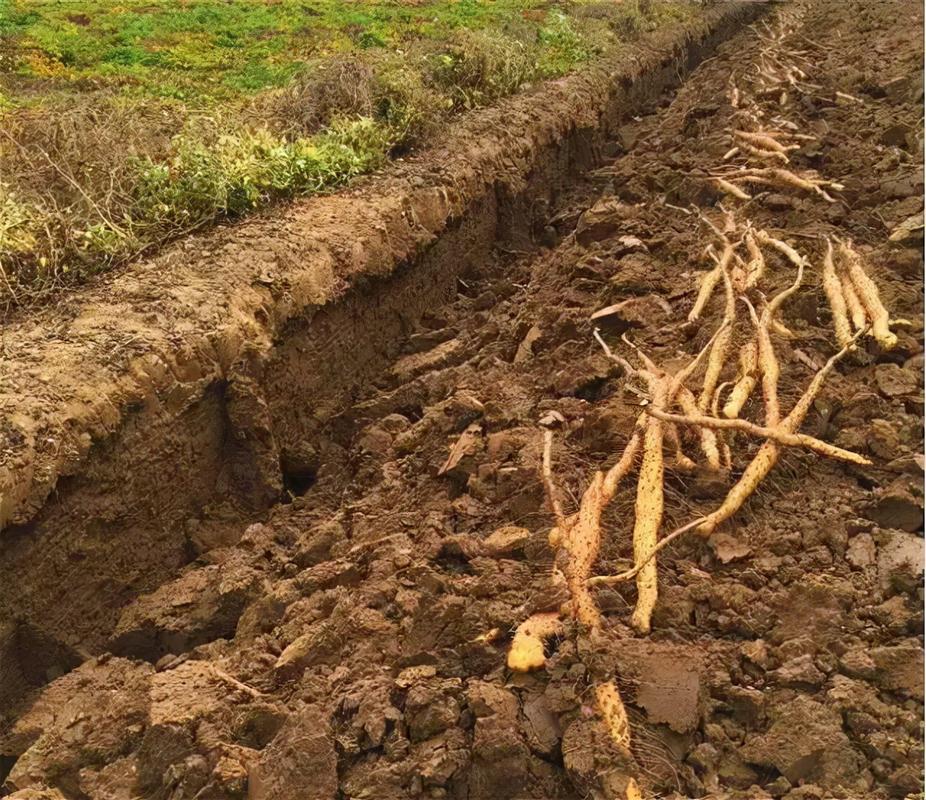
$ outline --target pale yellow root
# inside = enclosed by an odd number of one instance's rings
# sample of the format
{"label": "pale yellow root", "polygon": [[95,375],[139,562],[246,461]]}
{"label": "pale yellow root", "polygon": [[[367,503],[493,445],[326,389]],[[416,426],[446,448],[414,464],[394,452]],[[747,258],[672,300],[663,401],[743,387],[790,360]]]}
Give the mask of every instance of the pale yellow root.
{"label": "pale yellow root", "polygon": [[[542,474],[549,504],[558,523],[550,535],[551,545],[562,548],[565,552],[565,578],[571,597],[563,610],[593,632],[601,627],[601,616],[590,590],[588,580],[600,546],[600,522],[603,509],[612,498],[620,481],[630,470],[643,442],[643,426],[649,424],[649,419],[642,413],[621,457],[606,474],[596,471],[581,500],[578,513],[566,519],[556,496],[556,488],[552,475],[552,432],[548,423],[544,432]],[[507,660],[509,668],[515,671],[525,672],[544,666],[544,639],[563,633],[559,612],[545,612],[533,615],[517,629]],[[606,730],[619,746],[630,748],[630,726],[626,711],[616,686],[612,682],[596,687],[596,697]],[[626,796],[629,800],[635,800],[641,796],[632,776],[628,781]],[[596,332],[596,337],[610,356],[614,355]],[[668,377],[652,384],[668,388]],[[628,374],[635,374],[635,370],[628,364]]]}
{"label": "pale yellow root", "polygon": [[793,146],[785,146],[774,138],[764,133],[755,133],[741,130],[734,131],[735,138],[736,137],[754,146],[769,151],[777,152],[786,155],[788,151],[796,148]]}
{"label": "pale yellow root", "polygon": [[754,146],[746,142],[741,142],[739,146],[743,152],[765,161],[777,161],[785,164],[789,163],[789,157],[784,153],[775,151],[771,151]]}
{"label": "pale yellow root", "polygon": [[[721,470],[721,456],[716,434],[712,429],[702,428],[699,432],[701,450],[705,457],[709,468],[714,471]],[[677,392],[675,399],[686,415],[701,413],[697,402],[690,390],[682,386]]]}
{"label": "pale yellow root", "polygon": [[614,742],[624,747],[630,747],[631,736],[629,720],[622,700],[616,687],[612,682],[598,685],[595,689],[597,705],[603,719],[604,723]]}
{"label": "pale yellow root", "polygon": [[543,667],[545,663],[544,646],[545,640],[554,636],[561,635],[563,631],[563,625],[558,612],[543,612],[532,615],[517,628],[508,656],[507,663],[510,669],[520,672],[525,672]]}
{"label": "pale yellow root", "polygon": [[839,277],[844,299],[852,322],[853,328],[857,331],[864,329],[868,324],[867,313],[859,298],[854,285],[849,276],[843,272]]}
{"label": "pale yellow root", "polygon": [[[766,440],[745,470],[737,484],[733,486],[719,508],[705,517],[696,528],[697,532],[704,536],[710,535],[718,525],[730,518],[737,512],[773,468],[779,457],[781,445],[771,440]],[[829,359],[824,367],[820,369],[790,413],[779,425],[768,425],[768,427],[777,427],[780,432],[791,434],[795,433],[805,418],[825,379],[835,365],[850,349],[851,343]],[[860,330],[853,339],[853,343],[864,332]]]}
{"label": "pale yellow root", "polygon": [[777,390],[780,373],[780,369],[768,328],[764,312],[763,317],[757,330],[758,356],[758,369],[761,379],[765,409],[765,421],[767,426],[772,427],[778,425],[780,418],[780,407]]}
{"label": "pale yellow root", "polygon": [[796,338],[794,333],[783,323],[778,318],[773,318],[770,323],[770,330],[780,337],[791,340]]}
{"label": "pale yellow root", "polygon": [[731,517],[738,511],[769,473],[777,461],[780,450],[780,445],[768,439],[760,448],[756,455],[744,471],[740,479],[731,489],[719,508],[707,516],[696,528],[697,532],[704,536],[708,536],[715,530],[717,526]]}
{"label": "pale yellow root", "polygon": [[745,288],[747,290],[756,286],[764,275],[765,269],[765,260],[761,250],[757,243],[754,231],[750,228],[745,235],[744,239],[750,259],[747,265],[746,273]]}
{"label": "pale yellow root", "polygon": [[771,428],[757,425],[742,419],[726,419],[701,415],[678,415],[651,408],[646,412],[668,423],[698,427],[706,427],[737,430],[760,438],[769,439],[786,446],[801,447],[831,458],[861,465],[871,465],[871,461],[863,456],[808,435],[790,432],[779,427]]}
{"label": "pale yellow root", "polygon": [[631,436],[620,459],[613,465],[605,475],[602,487],[602,503],[606,505],[613,497],[619,483],[630,471],[639,452],[642,441],[642,430],[645,423],[645,414],[641,414],[638,418]]}
{"label": "pale yellow root", "polygon": [[694,472],[698,466],[684,453],[677,428],[671,424],[665,427],[665,436],[675,453],[674,462],[676,469],[683,472]]}
{"label": "pale yellow root", "polygon": [[871,322],[872,335],[881,347],[886,350],[893,349],[897,343],[897,336],[889,329],[890,317],[881,300],[877,286],[864,270],[859,256],[847,242],[840,242],[840,253],[847,272],[855,288],[857,295]]}
{"label": "pale yellow root", "polygon": [[847,345],[852,339],[852,332],[848,316],[847,307],[841,284],[834,265],[832,243],[827,236],[827,249],[823,262],[822,277],[824,290],[830,306],[836,337],[841,347]]}
{"label": "pale yellow root", "polygon": [[759,230],[756,234],[757,241],[762,244],[767,244],[780,252],[784,255],[797,267],[802,270],[806,264],[806,259],[802,256],[792,247],[782,240],[773,237],[763,230]]}
{"label": "pale yellow root", "polygon": [[600,471],[596,471],[581,500],[578,514],[567,522],[567,532],[561,539],[568,556],[565,567],[566,580],[570,593],[570,615],[591,630],[601,626],[601,616],[596,604],[588,590],[586,582],[600,547],[600,519],[604,504],[602,491],[604,476]]}
{"label": "pale yellow root", "polygon": [[766,410],[766,426],[771,427],[777,426],[780,420],[780,409],[777,390],[780,373],[780,369],[771,339],[770,328],[777,312],[783,304],[801,285],[805,263],[805,259],[787,244],[770,236],[764,231],[758,231],[756,235],[759,242],[773,246],[789,258],[797,267],[797,274],[794,282],[768,302],[762,313],[757,330],[758,358],[758,368],[761,378]]}
{"label": "pale yellow root", "polygon": [[731,182],[742,181],[781,188],[796,188],[817,193],[829,202],[835,202],[834,198],[825,191],[824,186],[834,189],[842,189],[841,185],[816,179],[805,178],[783,168],[758,168],[746,170],[739,174],[728,176]]}
{"label": "pale yellow root", "polygon": [[736,307],[731,278],[727,269],[723,269],[722,275],[724,282],[726,300],[723,325],[711,348],[703,380],[702,391],[698,403],[699,408],[703,411],[707,409],[712,399],[726,361],[732,336]]}
{"label": "pale yellow root", "polygon": [[[662,521],[664,498],[663,433],[664,423],[652,415],[647,421],[644,435],[642,459],[638,479],[633,536],[634,560],[645,558],[657,544],[658,532]],[[640,633],[649,633],[651,626],[651,617],[658,598],[658,580],[655,560],[651,560],[638,574],[636,580],[638,594],[637,601],[630,623]],[[669,388],[669,380],[665,378],[658,382],[651,406],[658,409],[664,409]]]}
{"label": "pale yellow root", "polygon": [[726,381],[717,386],[714,392],[711,404],[711,412],[714,417],[719,417],[719,412],[720,402],[723,392],[733,383],[729,381]]}
{"label": "pale yellow root", "polygon": [[713,181],[718,188],[725,193],[742,200],[748,200],[752,199],[752,196],[739,187],[732,183],[721,178],[714,178]]}
{"label": "pale yellow root", "polygon": [[564,515],[561,504],[557,495],[557,488],[553,480],[552,471],[552,456],[553,432],[550,427],[545,427],[543,431],[543,449],[541,473],[544,484],[546,497],[557,524],[557,528],[562,532],[565,528]]}
{"label": "pale yellow root", "polygon": [[740,375],[723,408],[722,413],[727,419],[734,419],[738,417],[754,389],[757,382],[758,358],[758,345],[753,341],[742,347],[740,354]]}
{"label": "pale yellow root", "polygon": [[718,264],[714,269],[704,274],[701,280],[697,297],[694,305],[688,316],[688,321],[693,321],[697,320],[710,298],[723,273],[722,267]]}

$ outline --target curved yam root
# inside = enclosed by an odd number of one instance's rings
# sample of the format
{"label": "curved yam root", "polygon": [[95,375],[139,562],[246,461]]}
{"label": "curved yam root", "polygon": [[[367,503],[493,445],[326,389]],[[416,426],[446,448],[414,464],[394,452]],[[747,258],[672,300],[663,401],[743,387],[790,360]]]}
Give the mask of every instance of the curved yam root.
{"label": "curved yam root", "polygon": [[704,274],[701,280],[698,294],[694,305],[688,316],[689,322],[697,320],[700,316],[722,276],[723,270],[719,264],[714,269]]}
{"label": "curved yam root", "polygon": [[563,631],[563,625],[558,612],[541,612],[531,616],[517,628],[508,656],[507,663],[510,669],[520,672],[526,672],[543,667],[545,663],[544,644],[545,640],[552,637],[561,635]]}
{"label": "curved yam root", "polygon": [[746,268],[745,290],[755,287],[759,282],[763,276],[765,271],[765,260],[761,250],[756,240],[755,232],[750,227],[745,234],[744,239],[750,258]]}
{"label": "curved yam root", "polygon": [[843,295],[852,323],[854,330],[857,331],[864,329],[867,325],[867,314],[856,291],[855,287],[849,276],[843,272],[839,277]]}
{"label": "curved yam root", "polygon": [[[643,455],[638,480],[633,537],[633,549],[635,561],[643,558],[656,546],[658,533],[662,520],[664,500],[663,494],[664,468],[662,451],[664,424],[658,417],[652,416],[647,420],[643,443]],[[637,576],[638,599],[631,620],[632,625],[639,633],[649,633],[651,626],[651,617],[658,598],[658,584],[655,560],[650,560]],[[653,407],[661,410],[665,407],[669,386],[669,378],[662,378],[657,384],[653,399]]]}
{"label": "curved yam root", "polygon": [[720,524],[734,515],[754,492],[769,473],[777,461],[780,450],[779,445],[771,440],[767,440],[747,467],[740,479],[732,488],[719,508],[710,514],[700,523],[696,529],[702,536],[709,536],[716,528]]}
{"label": "curved yam root", "polygon": [[841,347],[847,346],[852,340],[852,332],[848,316],[847,306],[841,283],[837,274],[834,263],[832,242],[827,238],[827,251],[823,261],[822,278],[824,291],[830,306],[836,337]]}
{"label": "curved yam root", "polygon": [[[759,243],[769,245],[783,254],[787,258],[802,272],[807,263],[806,259],[802,256],[792,247],[782,240],[773,237],[763,230],[756,231],[756,238]],[[778,301],[778,307],[794,291],[796,291],[797,285],[794,289]]]}
{"label": "curved yam root", "polygon": [[797,274],[794,282],[768,302],[758,323],[757,332],[758,356],[758,370],[761,376],[766,412],[766,424],[770,427],[776,427],[780,420],[780,412],[777,389],[780,372],[778,361],[772,343],[770,333],[776,314],[786,300],[797,291],[802,283],[805,259],[787,243],[769,236],[765,231],[758,231],[756,237],[759,242],[773,247],[783,254],[797,266]]}
{"label": "curved yam root", "polygon": [[748,200],[752,199],[752,196],[733,183],[722,178],[712,178],[713,182],[716,187],[725,193],[742,200]]}
{"label": "curved yam root", "polygon": [[741,130],[734,130],[734,136],[748,143],[754,147],[767,151],[775,152],[779,153],[787,158],[787,153],[792,150],[799,148],[795,145],[786,146],[773,137],[763,132],[762,133],[752,132]]}
{"label": "curved yam root", "polygon": [[712,399],[726,361],[732,336],[736,309],[735,298],[731,278],[722,260],[721,265],[725,289],[726,300],[723,324],[711,347],[702,386],[702,392],[698,404],[702,411],[707,409]]}
{"label": "curved yam root", "polygon": [[740,181],[779,188],[794,188],[817,193],[830,203],[836,200],[824,189],[839,190],[843,188],[841,184],[810,177],[803,177],[789,170],[781,168],[759,168],[743,170],[739,173],[725,176],[727,182],[735,184]]}
{"label": "curved yam root", "polygon": [[744,152],[757,158],[767,161],[777,161],[784,164],[789,164],[789,157],[783,152],[772,151],[757,147],[746,142],[742,142],[739,146]]}
{"label": "curved yam root", "polygon": [[758,367],[758,350],[757,343],[753,341],[744,346],[740,352],[740,375],[725,404],[722,411],[725,418],[732,419],[737,418],[741,412],[743,407],[748,400],[757,382],[756,374]]}
{"label": "curved yam root", "polygon": [[[721,457],[716,434],[712,429],[702,428],[699,433],[701,449],[707,461],[708,467],[713,471],[719,471],[721,467]],[[677,394],[677,401],[686,415],[697,415],[700,410],[692,393],[686,387],[681,387]]]}
{"label": "curved yam root", "polygon": [[624,704],[616,687],[612,681],[597,686],[595,690],[597,706],[606,727],[613,741],[622,747],[629,748],[631,739],[630,725]]}
{"label": "curved yam root", "polygon": [[598,629],[602,623],[599,610],[587,588],[587,579],[600,548],[600,519],[604,504],[603,486],[604,476],[599,470],[594,475],[582,498],[579,511],[568,526],[562,544],[568,555],[566,566],[566,578],[571,597],[570,604],[571,615],[581,623],[591,629]]}
{"label": "curved yam root", "polygon": [[780,367],[771,340],[769,329],[770,318],[764,312],[757,331],[758,355],[758,371],[761,377],[765,407],[766,424],[772,428],[780,422],[780,408],[777,388],[780,375]]}
{"label": "curved yam root", "polygon": [[860,301],[868,317],[871,321],[872,335],[881,347],[888,351],[897,345],[897,336],[889,329],[890,317],[881,300],[877,286],[864,270],[860,257],[847,242],[840,242],[840,255]]}
{"label": "curved yam root", "polygon": [[[737,512],[773,468],[779,457],[781,445],[769,438],[760,448],[756,455],[744,471],[739,481],[731,489],[719,508],[707,516],[697,525],[696,529],[702,536],[709,536],[717,526],[731,517]],[[859,331],[851,343],[832,356],[818,372],[787,417],[774,427],[781,433],[794,434],[803,422],[824,381],[835,365],[849,350],[854,341],[863,333]]]}
{"label": "curved yam root", "polygon": [[701,415],[692,416],[671,414],[655,409],[648,409],[648,413],[668,423],[698,427],[708,427],[718,429],[734,429],[761,438],[773,440],[781,445],[806,448],[825,456],[860,465],[871,465],[871,461],[865,457],[805,434],[794,433],[778,428],[771,428],[757,425],[741,419],[726,419]]}

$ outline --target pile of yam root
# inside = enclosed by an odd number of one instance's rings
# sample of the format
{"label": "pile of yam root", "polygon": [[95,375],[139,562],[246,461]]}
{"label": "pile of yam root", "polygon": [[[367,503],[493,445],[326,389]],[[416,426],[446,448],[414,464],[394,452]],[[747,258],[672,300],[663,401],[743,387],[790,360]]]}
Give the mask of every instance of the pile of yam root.
{"label": "pile of yam root", "polygon": [[[566,514],[554,474],[553,455],[557,427],[565,421],[557,412],[549,412],[540,422],[543,454],[541,476],[555,525],[548,538],[556,554],[555,579],[565,587],[568,599],[561,607],[532,615],[517,628],[508,656],[508,668],[522,672],[544,667],[546,640],[564,635],[566,620],[592,639],[602,633],[603,620],[595,598],[596,586],[635,580],[637,596],[630,624],[641,635],[649,634],[658,592],[656,557],[662,548],[688,531],[707,536],[736,514],[774,468],[784,447],[794,447],[861,466],[871,462],[862,456],[801,432],[800,428],[833,367],[867,335],[883,349],[891,349],[897,342],[888,313],[862,257],[850,241],[824,237],[818,242],[816,263],[786,241],[752,225],[741,212],[756,199],[741,187],[749,185],[812,193],[831,203],[840,186],[811,173],[791,170],[790,155],[808,137],[784,117],[792,94],[821,90],[807,81],[808,55],[783,45],[798,20],[780,15],[775,29],[764,25],[762,53],[754,73],[744,76],[742,92],[731,79],[730,99],[735,123],[723,170],[707,178],[741,209],[720,207],[719,222],[696,212],[710,239],[703,253],[711,266],[703,275],[687,322],[696,325],[714,294],[723,292],[723,318],[704,347],[677,370],[658,363],[626,338],[610,346],[595,329],[596,344],[620,367],[626,388],[642,398],[641,410],[624,449],[609,468],[593,472],[575,513]],[[792,336],[782,317],[788,301],[809,278],[821,286],[832,316],[837,351],[816,373],[789,411],[782,410],[779,398],[780,369],[774,341]],[[708,470],[727,477],[731,468],[731,438],[734,432],[763,442],[715,510],[662,536],[666,457],[675,471]],[[618,575],[592,575],[602,541],[602,515],[621,483],[637,474],[632,538],[633,566]],[[631,726],[614,678],[591,673],[593,695],[601,722],[616,746],[630,758]],[[625,797],[643,797],[634,777],[626,775]],[[742,418],[743,410],[756,406],[765,412],[761,422]],[[763,291],[771,283],[786,286],[768,299]],[[762,402],[746,406],[751,396],[760,393]]]}

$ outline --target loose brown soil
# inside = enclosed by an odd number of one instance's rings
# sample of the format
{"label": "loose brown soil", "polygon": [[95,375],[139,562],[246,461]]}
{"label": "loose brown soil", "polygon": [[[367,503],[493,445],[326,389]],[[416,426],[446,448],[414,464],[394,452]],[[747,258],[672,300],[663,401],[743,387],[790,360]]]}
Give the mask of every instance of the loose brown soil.
{"label": "loose brown soil", "polygon": [[[607,633],[594,640],[573,627],[549,647],[545,669],[521,675],[504,667],[510,633],[528,614],[560,603],[548,538],[551,523],[539,475],[541,415],[555,409],[567,420],[555,447],[555,467],[572,512],[593,469],[614,462],[639,412],[639,400],[592,338],[592,312],[627,299],[623,314],[598,325],[616,348],[625,330],[660,363],[677,363],[701,349],[724,311],[716,296],[699,324],[682,324],[694,300],[706,237],[689,204],[715,216],[719,196],[705,179],[729,147],[728,78],[745,74],[763,46],[755,29],[733,37],[673,96],[665,95],[617,131],[608,162],[562,193],[527,240],[488,252],[460,248],[490,216],[475,210],[421,262],[302,321],[291,320],[270,362],[251,377],[244,345],[237,380],[221,388],[162,400],[188,412],[176,452],[160,449],[146,472],[112,476],[170,514],[170,499],[157,494],[158,480],[182,463],[193,494],[210,503],[215,483],[225,482],[230,500],[177,533],[137,540],[138,563],[195,559],[172,581],[137,577],[149,590],[132,601],[119,564],[107,559],[117,591],[102,596],[100,580],[68,583],[97,558],[92,548],[69,547],[65,528],[43,553],[82,609],[100,606],[97,617],[77,619],[45,570],[41,597],[8,636],[0,656],[0,676],[16,699],[0,748],[11,770],[5,784],[18,798],[299,798],[615,798],[615,775],[635,774],[649,797],[900,798],[923,790],[922,240],[888,243],[890,231],[922,208],[922,8],[910,2],[820,1],[784,4],[777,12],[801,20],[787,41],[814,54],[807,80],[818,86],[788,110],[817,140],[791,155],[794,164],[846,185],[839,202],[777,189],[748,204],[749,218],[810,256],[814,269],[784,313],[795,339],[777,340],[786,409],[835,347],[819,276],[824,233],[851,237],[868,258],[892,316],[912,321],[889,354],[869,342],[840,363],[802,430],[869,456],[876,465],[857,468],[790,451],[745,509],[709,539],[679,539],[659,555],[660,596],[650,636],[635,636],[628,624],[636,593],[632,582],[595,590]],[[715,507],[730,483],[707,474],[669,473],[665,531]],[[631,711],[633,762],[622,761],[596,717],[591,676],[614,676]],[[630,554],[634,496],[627,484],[608,509],[598,573],[618,572]],[[107,493],[92,469],[75,477],[70,498]],[[759,443],[735,439],[733,473],[741,472]],[[30,541],[30,514],[19,508],[12,543]],[[778,289],[792,280],[785,262],[770,261],[770,280]],[[208,403],[227,410],[228,425],[202,425]],[[119,447],[150,441],[139,429],[122,435]],[[370,338],[394,343],[370,358],[363,350]],[[78,521],[91,501],[74,499],[68,513]],[[453,291],[439,279],[453,259]],[[284,490],[290,502],[259,512]]]}

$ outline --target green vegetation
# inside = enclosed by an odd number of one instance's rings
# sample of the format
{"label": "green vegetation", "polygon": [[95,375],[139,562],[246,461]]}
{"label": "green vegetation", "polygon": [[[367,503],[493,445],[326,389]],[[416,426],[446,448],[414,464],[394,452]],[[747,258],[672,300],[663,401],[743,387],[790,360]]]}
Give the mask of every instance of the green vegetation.
{"label": "green vegetation", "polygon": [[542,79],[564,75],[603,50],[687,10],[683,2],[588,0],[558,7],[547,0],[307,0],[145,0],[0,0],[0,300],[12,306],[131,258],[174,237],[221,218],[237,216],[281,198],[328,190],[371,170],[425,138],[444,115],[489,103]]}

